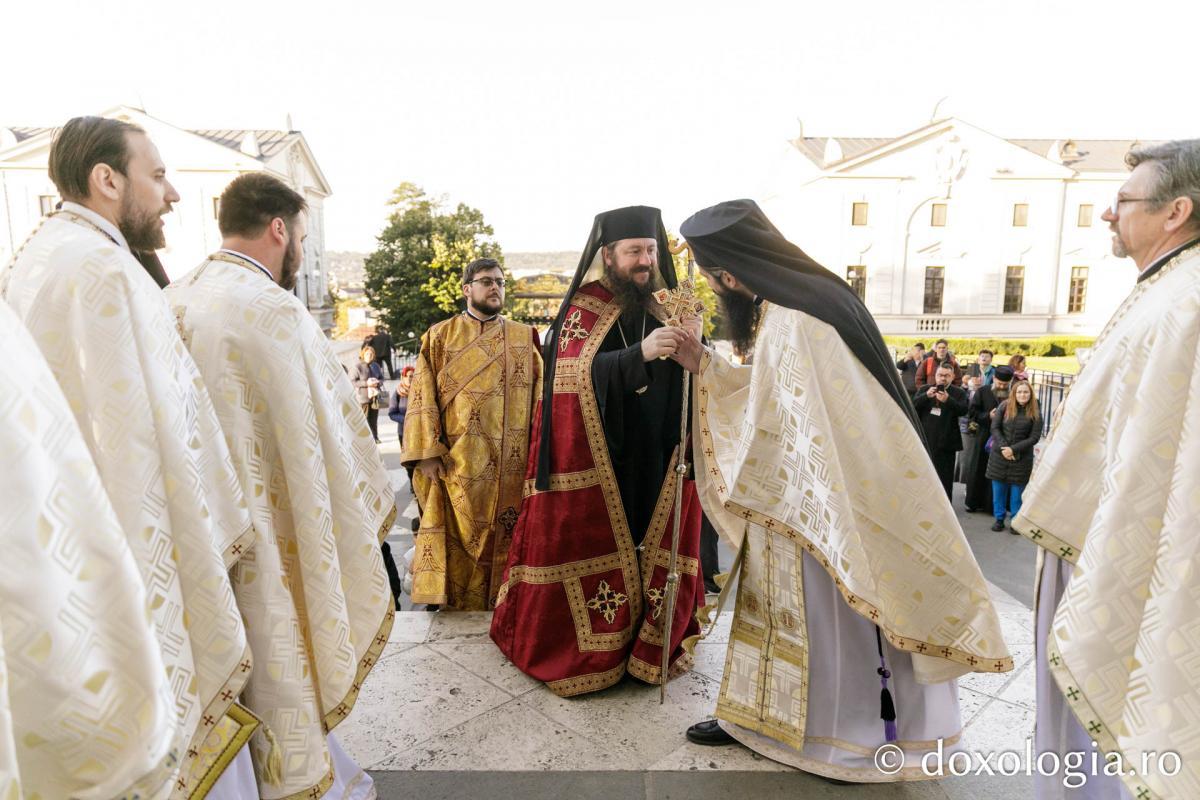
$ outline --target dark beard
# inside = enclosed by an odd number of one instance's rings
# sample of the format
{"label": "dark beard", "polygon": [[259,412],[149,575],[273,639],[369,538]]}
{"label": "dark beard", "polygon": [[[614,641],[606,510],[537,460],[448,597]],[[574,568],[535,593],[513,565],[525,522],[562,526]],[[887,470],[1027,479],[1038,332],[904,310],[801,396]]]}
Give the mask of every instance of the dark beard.
{"label": "dark beard", "polygon": [[655,288],[655,273],[651,271],[651,279],[642,287],[630,280],[622,277],[606,264],[605,269],[605,275],[614,293],[614,299],[622,310],[622,315],[628,315],[645,309]]}
{"label": "dark beard", "polygon": [[744,357],[752,351],[761,314],[761,307],[755,304],[753,299],[731,291],[727,291],[719,296],[722,314],[721,316],[722,330],[731,339],[735,354]]}
{"label": "dark beard", "polygon": [[133,203],[132,192],[127,192],[122,199],[120,217],[118,221],[118,228],[132,251],[153,251],[165,247],[165,237],[163,229],[159,225],[160,215],[156,213],[148,213],[134,207]]}
{"label": "dark beard", "polygon": [[290,245],[284,253],[278,283],[280,287],[288,291],[292,291],[295,287],[299,267],[303,257],[302,251],[298,254]]}
{"label": "dark beard", "polygon": [[1007,399],[1011,391],[1008,388],[1000,389],[993,387],[993,393],[995,397],[998,401],[1003,401]]}

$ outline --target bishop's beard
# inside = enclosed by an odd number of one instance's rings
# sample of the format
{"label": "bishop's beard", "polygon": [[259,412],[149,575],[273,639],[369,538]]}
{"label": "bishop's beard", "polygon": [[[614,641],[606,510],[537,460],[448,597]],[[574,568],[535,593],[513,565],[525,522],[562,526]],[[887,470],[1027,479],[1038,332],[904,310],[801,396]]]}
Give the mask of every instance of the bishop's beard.
{"label": "bishop's beard", "polygon": [[639,285],[633,281],[622,276],[606,263],[604,267],[605,276],[613,291],[615,300],[626,315],[645,309],[649,302],[652,294],[659,286],[660,280],[656,270],[652,269],[650,273],[650,280],[644,285]]}
{"label": "bishop's beard", "polygon": [[761,313],[761,307],[755,304],[754,299],[739,293],[727,291],[719,295],[722,313],[722,327],[724,332],[731,339],[734,351],[738,355],[744,357],[752,351]]}

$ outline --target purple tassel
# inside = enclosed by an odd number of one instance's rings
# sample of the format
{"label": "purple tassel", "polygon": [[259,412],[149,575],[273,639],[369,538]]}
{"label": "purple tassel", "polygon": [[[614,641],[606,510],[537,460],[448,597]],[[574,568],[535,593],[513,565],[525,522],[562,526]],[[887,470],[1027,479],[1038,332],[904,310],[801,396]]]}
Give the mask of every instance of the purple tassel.
{"label": "purple tassel", "polygon": [[879,628],[876,628],[877,642],[880,658],[880,667],[876,670],[881,679],[881,718],[884,722],[885,738],[886,742],[894,742],[898,739],[896,723],[896,713],[893,699],[888,687],[888,680],[892,675],[886,667]]}

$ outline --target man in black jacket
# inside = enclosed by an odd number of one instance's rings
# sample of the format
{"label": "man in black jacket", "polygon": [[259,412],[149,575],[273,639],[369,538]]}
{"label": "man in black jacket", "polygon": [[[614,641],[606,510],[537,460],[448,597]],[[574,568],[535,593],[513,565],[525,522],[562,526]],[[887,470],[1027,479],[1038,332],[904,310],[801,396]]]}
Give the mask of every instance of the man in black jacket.
{"label": "man in black jacket", "polygon": [[966,488],[965,507],[968,512],[979,512],[990,513],[992,509],[992,498],[991,483],[985,475],[989,455],[984,449],[990,436],[993,413],[997,406],[1007,398],[1014,370],[1006,366],[999,366],[994,369],[992,384],[981,387],[970,400],[967,414],[969,426],[974,424],[976,432],[975,442],[978,452],[971,473],[963,476]]}
{"label": "man in black jacket", "polygon": [[907,355],[896,363],[897,369],[900,373],[904,387],[910,395],[916,391],[916,374],[925,359],[925,347],[923,342],[918,342],[912,347]]}
{"label": "man in black jacket", "polygon": [[921,421],[934,465],[948,498],[952,498],[953,477],[956,455],[962,448],[962,439],[959,426],[959,418],[968,412],[967,392],[951,384],[955,377],[955,369],[948,361],[941,363],[936,372],[935,383],[918,391],[914,398],[914,404]]}

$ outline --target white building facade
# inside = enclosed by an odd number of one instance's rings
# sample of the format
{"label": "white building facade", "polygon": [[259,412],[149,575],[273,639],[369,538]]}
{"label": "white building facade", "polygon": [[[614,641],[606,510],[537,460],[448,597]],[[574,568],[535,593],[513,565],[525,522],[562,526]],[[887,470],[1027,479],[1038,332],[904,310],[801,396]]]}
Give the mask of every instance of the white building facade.
{"label": "white building facade", "polygon": [[888,139],[799,138],[793,144],[793,155],[776,191],[764,200],[767,212],[785,234],[826,267],[848,280],[863,298],[884,334],[961,337],[1032,337],[1050,334],[1095,336],[1136,281],[1134,262],[1112,256],[1110,231],[1100,217],[1129,175],[1123,160],[1134,141],[1100,140],[1006,140],[956,119],[944,119],[900,137]]}
{"label": "white building facade", "polygon": [[[168,177],[182,198],[165,218],[166,247],[158,253],[171,279],[185,274],[221,245],[217,221],[218,198],[231,180],[248,172],[263,171],[281,179],[305,197],[310,210],[303,268],[298,273],[295,291],[327,333],[333,326],[333,311],[329,298],[324,238],[323,202],[332,192],[302,134],[297,131],[180,129],[134,108],[118,107],[102,115],[124,120],[144,128],[159,150],[168,171]],[[60,198],[48,174],[48,159],[54,128],[0,128],[0,265],[8,261],[46,214],[51,212]]]}

